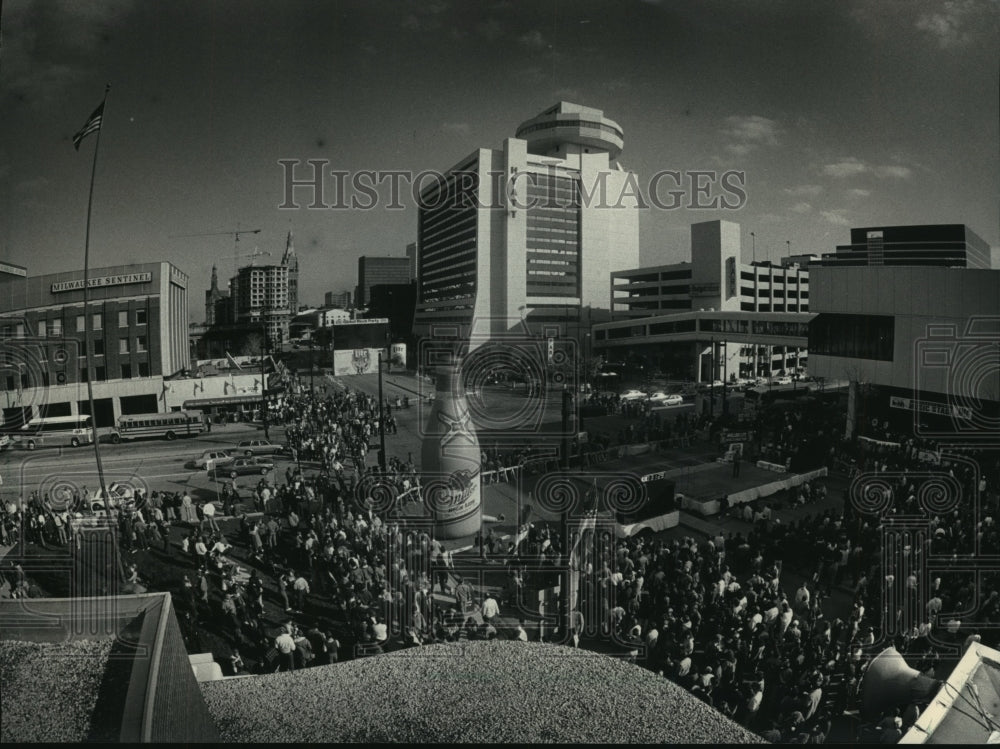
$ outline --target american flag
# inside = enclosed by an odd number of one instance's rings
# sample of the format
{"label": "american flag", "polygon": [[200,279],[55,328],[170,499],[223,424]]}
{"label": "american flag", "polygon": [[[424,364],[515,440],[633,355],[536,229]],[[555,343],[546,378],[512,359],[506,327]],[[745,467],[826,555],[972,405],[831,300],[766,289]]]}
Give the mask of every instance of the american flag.
{"label": "american flag", "polygon": [[103,102],[97,107],[84,125],[73,137],[74,148],[78,151],[82,141],[87,135],[100,130],[102,122],[105,102]]}

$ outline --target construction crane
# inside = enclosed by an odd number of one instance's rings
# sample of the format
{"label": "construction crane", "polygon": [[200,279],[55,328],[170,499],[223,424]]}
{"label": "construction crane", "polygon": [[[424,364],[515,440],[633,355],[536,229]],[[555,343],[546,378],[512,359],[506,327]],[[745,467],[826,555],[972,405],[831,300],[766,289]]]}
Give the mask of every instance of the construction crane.
{"label": "construction crane", "polygon": [[272,252],[264,250],[260,250],[259,247],[255,247],[254,251],[250,253],[245,253],[235,256],[237,258],[250,258],[250,264],[252,265],[255,258],[262,256],[270,256]]}
{"label": "construction crane", "polygon": [[227,231],[181,235],[173,235],[168,238],[186,238],[216,236],[232,236],[235,238],[234,249],[234,276],[238,274],[238,262],[239,258],[248,256],[255,257],[264,254],[270,255],[270,252],[262,252],[255,248],[254,253],[244,254],[239,254],[239,243],[241,234],[259,234],[262,229],[248,230],[238,230],[234,231]]}

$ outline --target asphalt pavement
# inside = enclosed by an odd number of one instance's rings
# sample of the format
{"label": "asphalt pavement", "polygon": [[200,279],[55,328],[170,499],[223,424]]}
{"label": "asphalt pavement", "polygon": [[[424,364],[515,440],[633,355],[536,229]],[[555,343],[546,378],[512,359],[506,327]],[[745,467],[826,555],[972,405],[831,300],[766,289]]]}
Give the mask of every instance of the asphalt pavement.
{"label": "asphalt pavement", "polygon": [[[259,425],[240,423],[223,426],[213,425],[212,431],[192,438],[169,441],[159,439],[130,441],[113,444],[102,442],[100,446],[101,459],[106,485],[116,482],[128,482],[138,488],[173,492],[189,491],[196,500],[206,501],[219,496],[222,486],[203,469],[193,469],[189,463],[207,450],[231,450],[242,440],[263,437],[263,430]],[[8,450],[0,455],[0,494],[8,501],[37,490],[41,495],[58,490],[87,487],[93,493],[100,485],[93,445],[77,447],[43,447],[33,451]],[[272,442],[283,442],[283,428],[270,428]],[[257,476],[242,476],[237,479],[237,485],[248,486],[258,480]],[[275,456],[275,471],[284,471],[288,461],[282,456]]]}

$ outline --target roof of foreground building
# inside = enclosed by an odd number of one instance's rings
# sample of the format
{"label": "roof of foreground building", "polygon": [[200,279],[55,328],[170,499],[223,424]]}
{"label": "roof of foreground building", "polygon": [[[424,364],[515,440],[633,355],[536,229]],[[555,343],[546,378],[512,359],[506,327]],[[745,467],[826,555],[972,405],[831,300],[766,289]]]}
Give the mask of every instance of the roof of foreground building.
{"label": "roof of foreground building", "polygon": [[253,678],[202,683],[202,692],[226,742],[319,742],[335,737],[341,742],[464,742],[763,743],[761,739],[663,677],[613,657],[550,644],[509,641],[473,641],[468,643],[431,645],[320,667]]}

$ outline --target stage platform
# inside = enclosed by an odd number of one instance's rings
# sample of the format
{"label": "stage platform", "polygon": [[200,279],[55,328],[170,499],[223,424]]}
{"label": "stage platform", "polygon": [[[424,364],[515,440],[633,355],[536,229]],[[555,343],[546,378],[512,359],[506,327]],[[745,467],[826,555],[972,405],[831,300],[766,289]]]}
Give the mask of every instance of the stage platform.
{"label": "stage platform", "polygon": [[[706,460],[708,456],[695,454],[629,456],[611,463],[569,471],[565,478],[565,496],[570,496],[574,514],[582,517],[584,507],[596,481],[599,492],[615,480],[630,476],[639,479],[669,479],[675,483],[675,508],[635,522],[617,524],[616,533],[620,536],[630,536],[646,530],[657,532],[675,527],[680,523],[680,510],[702,517],[716,516],[722,508],[722,498],[726,499],[729,507],[762,498],[826,475],[826,468],[804,474],[780,473],[748,463],[742,464],[739,477],[732,476],[732,464]],[[561,520],[562,500],[544,499],[539,495],[541,479],[551,480],[553,473],[519,476],[508,482],[482,485],[482,510],[485,528],[493,528],[496,535],[506,540],[516,540],[519,529],[516,523],[523,506],[531,506],[529,522],[558,524]],[[469,550],[474,544],[474,535],[441,542],[445,548],[456,553]],[[424,508],[416,503],[408,503],[403,513],[411,523],[424,514]]]}
{"label": "stage platform", "polygon": [[677,498],[681,509],[706,517],[718,514],[722,508],[722,498],[726,499],[729,507],[753,501],[802,484],[828,474],[825,468],[801,474],[791,473],[778,473],[749,464],[741,465],[740,476],[732,476],[732,463],[715,463],[678,473],[675,479]]}

